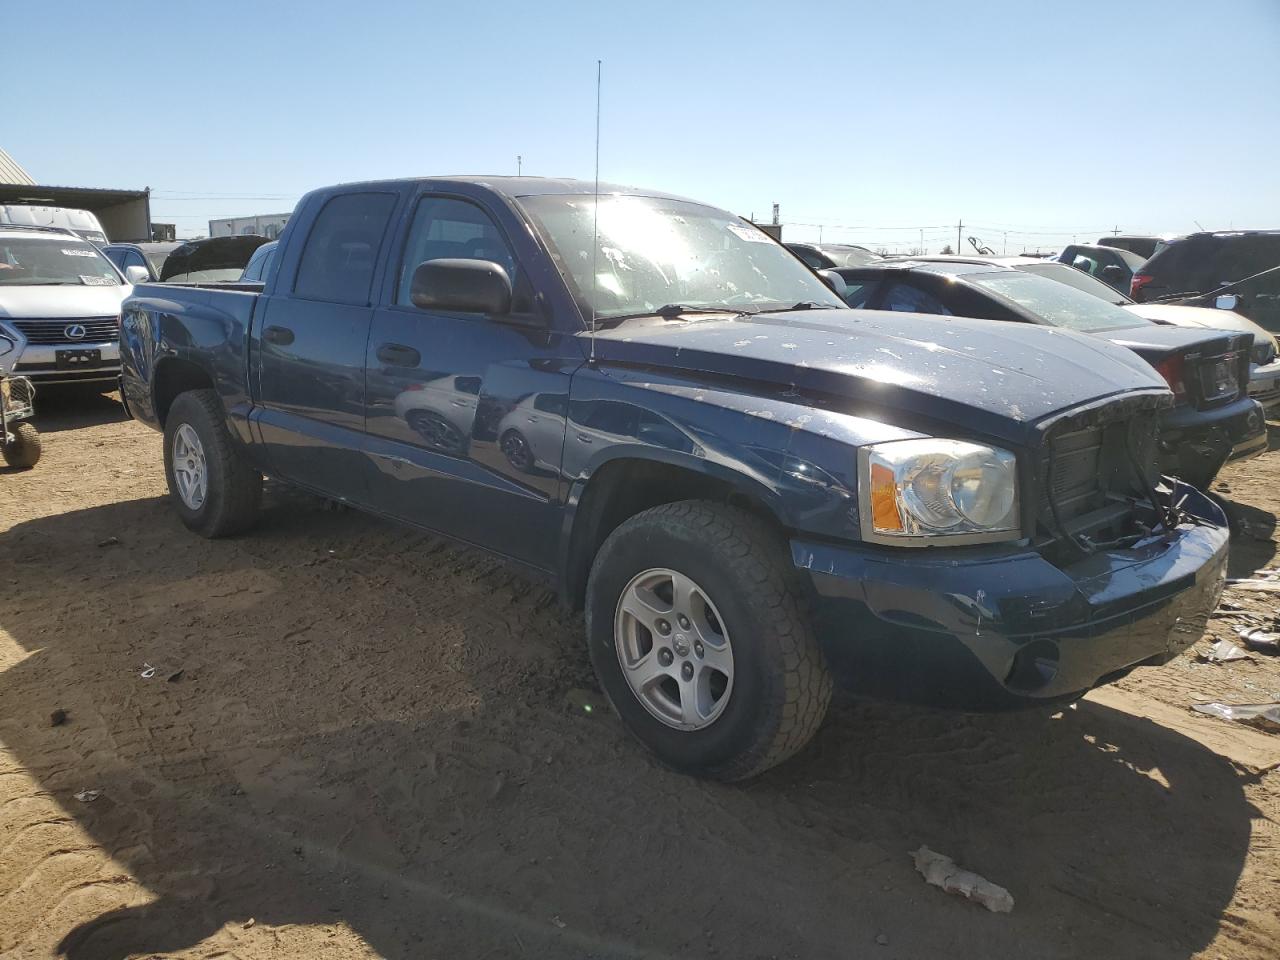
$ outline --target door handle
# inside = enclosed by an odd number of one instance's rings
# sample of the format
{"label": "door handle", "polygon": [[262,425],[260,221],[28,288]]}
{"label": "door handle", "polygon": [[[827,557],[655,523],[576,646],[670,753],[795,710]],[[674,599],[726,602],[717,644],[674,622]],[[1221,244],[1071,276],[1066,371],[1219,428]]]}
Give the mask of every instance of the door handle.
{"label": "door handle", "polygon": [[593,443],[593,439],[586,434],[582,433],[578,433],[578,437],[579,441],[584,443],[589,444]]}
{"label": "door handle", "polygon": [[418,367],[421,362],[421,355],[419,351],[406,345],[391,343],[386,343],[379,346],[376,353],[378,360],[389,366]]}
{"label": "door handle", "polygon": [[265,328],[263,332],[263,339],[270,343],[280,345],[289,345],[293,343],[295,339],[294,333],[291,329],[279,326],[272,325]]}

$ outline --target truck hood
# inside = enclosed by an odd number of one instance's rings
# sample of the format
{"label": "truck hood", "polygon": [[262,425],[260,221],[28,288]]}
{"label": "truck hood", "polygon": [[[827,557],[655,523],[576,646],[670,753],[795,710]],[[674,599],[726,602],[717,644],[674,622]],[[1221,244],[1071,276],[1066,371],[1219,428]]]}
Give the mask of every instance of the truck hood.
{"label": "truck hood", "polygon": [[892,312],[832,309],[760,314],[748,317],[631,323],[597,333],[596,354],[600,362],[692,371],[853,400],[837,407],[906,425],[905,421],[956,424],[965,430],[1024,443],[1032,441],[1038,422],[1070,408],[1138,391],[1168,394],[1164,380],[1132,352],[1099,339],[1056,328],[983,320]]}
{"label": "truck hood", "polygon": [[0,319],[63,319],[117,316],[124,299],[132,293],[132,285],[122,284],[115,286],[19,286],[0,285]]}

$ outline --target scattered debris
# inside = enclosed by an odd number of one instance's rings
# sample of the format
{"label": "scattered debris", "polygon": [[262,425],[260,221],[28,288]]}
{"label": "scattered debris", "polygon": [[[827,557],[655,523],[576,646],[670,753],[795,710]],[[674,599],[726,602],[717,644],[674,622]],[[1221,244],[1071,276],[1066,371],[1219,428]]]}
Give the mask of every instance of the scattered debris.
{"label": "scattered debris", "polygon": [[1280,592],[1280,580],[1249,579],[1245,580],[1228,581],[1227,588],[1245,591],[1270,592]]}
{"label": "scattered debris", "polygon": [[256,919],[251,917],[245,921],[242,925],[242,929],[250,929],[256,925]]}
{"label": "scattered debris", "polygon": [[139,676],[143,679],[151,679],[156,673],[156,668],[148,663],[144,662],[143,669]]}
{"label": "scattered debris", "polygon": [[185,673],[185,669],[178,669],[178,670],[170,674],[166,677],[167,682],[173,683],[179,681]]}
{"label": "scattered debris", "polygon": [[875,941],[878,945],[885,946],[889,945],[889,939],[887,935],[882,932],[875,937]]}
{"label": "scattered debris", "polygon": [[50,716],[50,726],[55,727],[65,724],[68,718],[68,712],[62,708],[58,708],[53,711]]}
{"label": "scattered debris", "polygon": [[98,542],[98,548],[103,548],[117,545],[121,542],[118,537],[110,536]]}
{"label": "scattered debris", "polygon": [[567,924],[559,918],[558,914],[557,916],[552,916],[551,921],[557,928],[564,929],[567,927]]}
{"label": "scattered debris", "polygon": [[1237,633],[1241,638],[1248,649],[1257,652],[1273,655],[1280,654],[1280,633],[1265,631],[1255,627],[1238,628]]}
{"label": "scattered debris", "polygon": [[1246,704],[1225,704],[1218,702],[1192,704],[1192,709],[1200,713],[1243,723],[1266,730],[1280,732],[1280,703]]}
{"label": "scattered debris", "polygon": [[83,803],[91,803],[101,796],[103,790],[97,789],[86,789],[78,792],[73,795],[76,800]]}
{"label": "scattered debris", "polygon": [[1222,639],[1217,642],[1205,653],[1199,655],[1201,660],[1212,663],[1218,663],[1246,659],[1250,659],[1246,652],[1230,640]]}
{"label": "scattered debris", "polygon": [[911,854],[917,870],[929,884],[937,886],[947,892],[957,894],[981,904],[992,912],[1011,912],[1014,905],[1013,897],[1006,889],[994,884],[977,874],[961,868],[950,858],[923,845]]}

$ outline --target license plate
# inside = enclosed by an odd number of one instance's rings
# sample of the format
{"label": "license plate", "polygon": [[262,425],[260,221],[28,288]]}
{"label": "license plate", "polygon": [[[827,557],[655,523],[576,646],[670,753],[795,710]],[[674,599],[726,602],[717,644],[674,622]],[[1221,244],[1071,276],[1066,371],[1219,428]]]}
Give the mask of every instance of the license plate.
{"label": "license plate", "polygon": [[55,351],[56,368],[62,370],[97,366],[101,365],[101,349],[68,349]]}
{"label": "license plate", "polygon": [[1204,367],[1204,380],[1207,400],[1214,400],[1236,395],[1239,391],[1239,387],[1236,370],[1237,366],[1235,359],[1213,361]]}

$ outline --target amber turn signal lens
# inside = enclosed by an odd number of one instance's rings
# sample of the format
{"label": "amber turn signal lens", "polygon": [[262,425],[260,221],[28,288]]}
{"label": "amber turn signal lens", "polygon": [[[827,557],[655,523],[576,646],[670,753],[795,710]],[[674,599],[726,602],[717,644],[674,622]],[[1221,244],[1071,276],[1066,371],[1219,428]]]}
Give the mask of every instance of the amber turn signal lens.
{"label": "amber turn signal lens", "polygon": [[873,464],[871,468],[871,488],[870,493],[873,525],[876,530],[888,530],[899,531],[903,529],[901,517],[898,511],[896,489],[893,470],[880,464]]}

